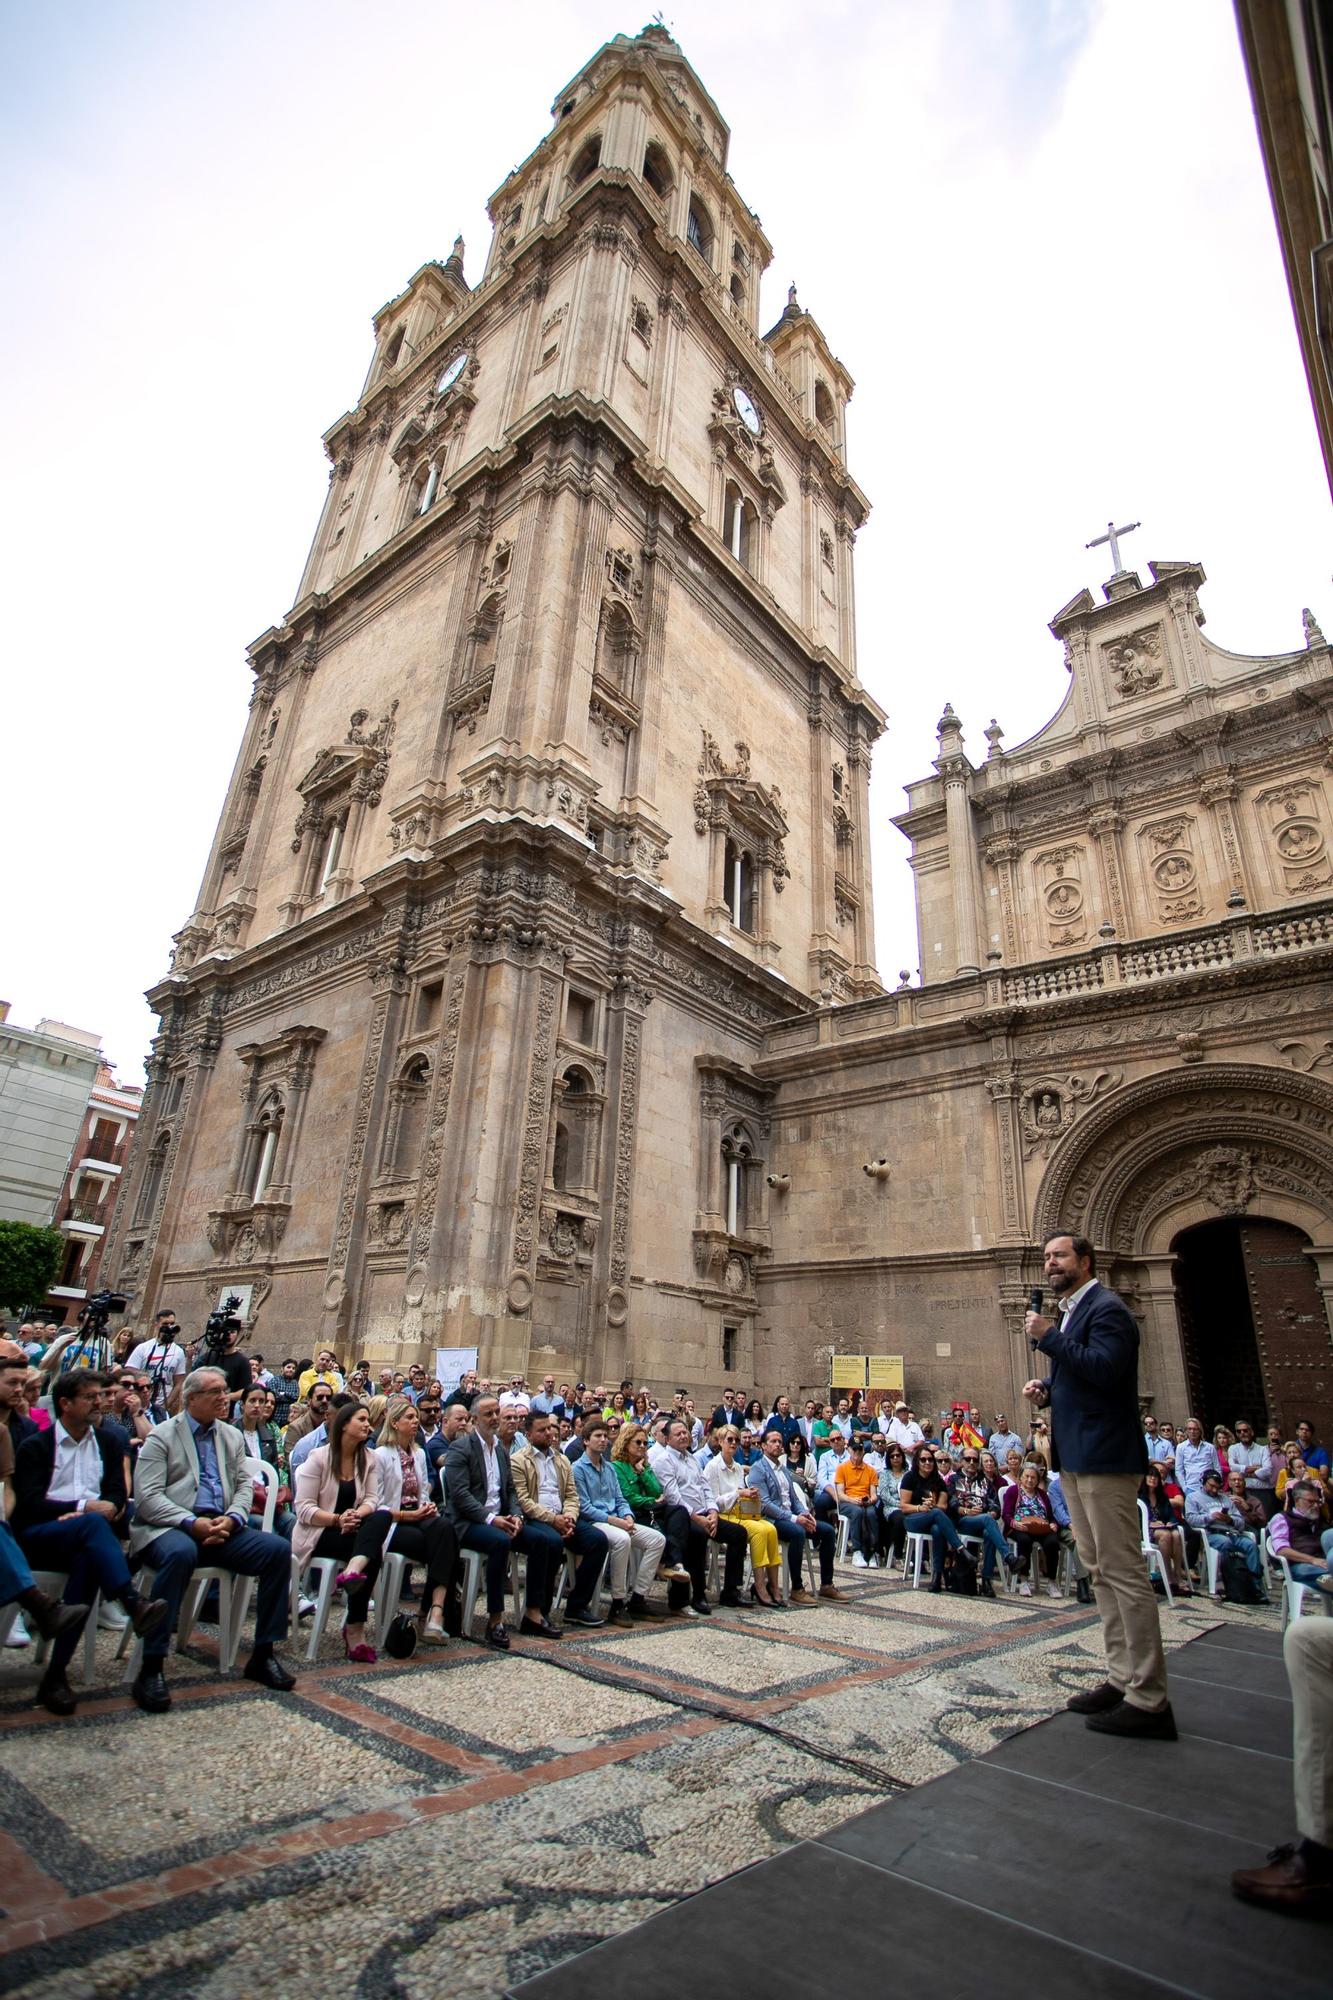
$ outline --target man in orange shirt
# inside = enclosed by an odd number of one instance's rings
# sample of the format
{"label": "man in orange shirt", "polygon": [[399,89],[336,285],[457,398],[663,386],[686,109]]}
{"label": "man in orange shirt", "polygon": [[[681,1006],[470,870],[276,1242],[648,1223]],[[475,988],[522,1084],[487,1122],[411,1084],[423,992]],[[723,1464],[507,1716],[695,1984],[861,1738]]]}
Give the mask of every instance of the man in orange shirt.
{"label": "man in orange shirt", "polygon": [[865,1462],[866,1450],[864,1436],[856,1435],[852,1440],[848,1456],[838,1466],[835,1476],[839,1511],[848,1521],[853,1567],[878,1567],[876,1552],[879,1538],[879,1529],[876,1474]]}

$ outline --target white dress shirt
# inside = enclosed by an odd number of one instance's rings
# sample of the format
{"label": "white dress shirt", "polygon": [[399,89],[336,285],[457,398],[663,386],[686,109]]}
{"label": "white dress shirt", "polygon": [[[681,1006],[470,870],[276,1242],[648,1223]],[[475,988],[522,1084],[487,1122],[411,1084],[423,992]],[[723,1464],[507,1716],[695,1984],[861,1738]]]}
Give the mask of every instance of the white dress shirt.
{"label": "white dress shirt", "polygon": [[486,1471],[487,1485],[485,1506],[487,1522],[494,1520],[500,1513],[500,1478],[498,1458],[498,1442],[488,1443],[478,1430],[477,1435],[482,1448]]}
{"label": "white dress shirt", "polygon": [[87,1501],[99,1499],[103,1473],[102,1459],[95,1433],[91,1427],[77,1443],[57,1419],[54,1425],[55,1449],[53,1474],[46,1496],[49,1501],[63,1504],[77,1512],[85,1511]]}
{"label": "white dress shirt", "polygon": [[683,1506],[693,1515],[705,1515],[716,1511],[716,1503],[706,1475],[692,1456],[667,1447],[663,1452],[661,1465],[654,1467],[663,1486],[665,1502]]}

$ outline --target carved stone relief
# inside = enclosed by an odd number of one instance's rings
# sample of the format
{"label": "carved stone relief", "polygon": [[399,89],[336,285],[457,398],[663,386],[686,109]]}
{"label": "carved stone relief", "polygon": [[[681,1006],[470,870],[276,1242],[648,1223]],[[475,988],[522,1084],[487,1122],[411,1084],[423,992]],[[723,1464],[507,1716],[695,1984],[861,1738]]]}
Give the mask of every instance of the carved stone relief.
{"label": "carved stone relief", "polygon": [[1277,879],[1282,890],[1289,895],[1309,894],[1333,882],[1333,872],[1324,827],[1322,788],[1315,782],[1298,780],[1261,792],[1256,799]]}
{"label": "carved stone relief", "polygon": [[1188,814],[1177,814],[1142,826],[1139,835],[1146,879],[1160,919],[1171,924],[1191,920],[1203,914],[1204,908],[1193,845],[1195,824]]}
{"label": "carved stone relief", "polygon": [[1053,947],[1066,947],[1083,941],[1089,935],[1084,882],[1084,859],[1082,848],[1071,845],[1049,850],[1033,858],[1038,893],[1046,918],[1048,942]]}
{"label": "carved stone relief", "polygon": [[1161,627],[1142,628],[1104,646],[1102,652],[1112,699],[1122,701],[1157,692],[1173,684],[1163,649]]}
{"label": "carved stone relief", "polygon": [[1020,1099],[1020,1122],[1025,1156],[1046,1155],[1074,1122],[1080,1108],[1121,1083],[1121,1071],[1100,1070],[1091,1076],[1072,1074],[1059,1078],[1044,1078],[1025,1087]]}

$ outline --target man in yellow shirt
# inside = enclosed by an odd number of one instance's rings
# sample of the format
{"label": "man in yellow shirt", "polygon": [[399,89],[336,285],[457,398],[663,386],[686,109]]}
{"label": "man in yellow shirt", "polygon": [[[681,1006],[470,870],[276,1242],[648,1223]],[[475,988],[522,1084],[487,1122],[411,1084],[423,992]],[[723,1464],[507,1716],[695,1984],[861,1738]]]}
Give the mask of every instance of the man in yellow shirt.
{"label": "man in yellow shirt", "polygon": [[858,1434],[853,1437],[847,1457],[838,1465],[834,1480],[839,1511],[849,1522],[849,1540],[854,1567],[878,1567],[877,1556],[879,1529],[876,1474],[866,1463],[865,1437]]}
{"label": "man in yellow shirt", "polygon": [[327,1384],[335,1395],[344,1390],[344,1378],[337,1365],[336,1355],[327,1348],[318,1351],[314,1365],[305,1369],[299,1377],[299,1399],[303,1402],[308,1400],[311,1388],[318,1382]]}

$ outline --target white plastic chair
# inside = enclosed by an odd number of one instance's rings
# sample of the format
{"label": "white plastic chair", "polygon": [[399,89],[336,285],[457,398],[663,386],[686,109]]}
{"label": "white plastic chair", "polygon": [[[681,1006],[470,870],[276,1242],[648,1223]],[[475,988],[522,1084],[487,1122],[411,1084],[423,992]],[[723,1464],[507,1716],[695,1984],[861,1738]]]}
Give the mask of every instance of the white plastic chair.
{"label": "white plastic chair", "polygon": [[[100,1593],[93,1592],[88,1617],[82,1632],[82,1678],[89,1683],[95,1676],[98,1617],[101,1601]],[[67,1572],[33,1571],[34,1584],[52,1598],[62,1599],[69,1580]],[[13,1602],[0,1611],[0,1646],[2,1646],[20,1612],[20,1607]],[[37,1664],[44,1665],[49,1655],[51,1642],[43,1639],[35,1639],[33,1658]],[[70,1661],[71,1668],[79,1657],[78,1648]]]}
{"label": "white plastic chair", "polygon": [[1274,1549],[1269,1533],[1265,1528],[1262,1544],[1266,1562],[1281,1574],[1281,1610],[1280,1629],[1284,1631],[1289,1623],[1303,1614],[1306,1597],[1315,1600],[1326,1616],[1333,1615],[1333,1599],[1312,1584],[1294,1578],[1291,1573],[1291,1557],[1287,1551]]}
{"label": "white plastic chair", "polygon": [[928,1552],[932,1547],[932,1538],[929,1531],[914,1530],[909,1526],[906,1532],[902,1559],[904,1580],[906,1580],[910,1560],[913,1590],[920,1586],[925,1568]]}
{"label": "white plastic chair", "polygon": [[[182,1651],[188,1641],[209,1588],[217,1584],[219,1605],[219,1664],[223,1671],[233,1671],[239,1651],[242,1633],[250,1608],[256,1579],[251,1576],[238,1576],[220,1567],[202,1564],[195,1569],[183,1593],[175,1638],[175,1651]],[[246,1459],[243,1463],[246,1474],[263,1482],[265,1495],[259,1526],[262,1532],[272,1532],[280,1480],[276,1469],[264,1461]],[[142,1641],[134,1637],[132,1627],[126,1626],[117,1649],[117,1659],[131,1651],[126,1678],[133,1681],[141,1667],[143,1650]]]}
{"label": "white plastic chair", "polygon": [[[316,1556],[309,1559],[303,1571],[293,1556],[291,1594],[291,1628],[296,1631],[299,1625],[299,1604],[303,1588],[314,1582],[314,1611],[310,1619],[305,1659],[308,1665],[316,1661],[331,1611],[337,1577],[344,1568],[340,1557]],[[380,1647],[393,1619],[397,1615],[409,1565],[407,1558],[390,1549],[384,1556],[367,1609]]]}
{"label": "white plastic chair", "polygon": [[1169,1567],[1164,1556],[1152,1538],[1147,1504],[1140,1499],[1137,1503],[1140,1521],[1142,1550],[1146,1560],[1150,1581],[1156,1574],[1162,1582],[1168,1604],[1174,1608],[1174,1599],[1171,1587]]}

